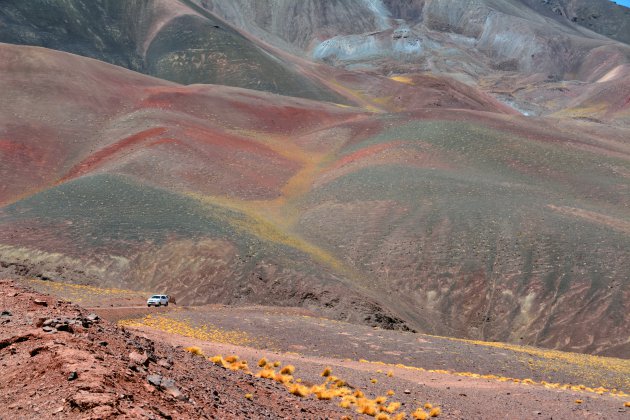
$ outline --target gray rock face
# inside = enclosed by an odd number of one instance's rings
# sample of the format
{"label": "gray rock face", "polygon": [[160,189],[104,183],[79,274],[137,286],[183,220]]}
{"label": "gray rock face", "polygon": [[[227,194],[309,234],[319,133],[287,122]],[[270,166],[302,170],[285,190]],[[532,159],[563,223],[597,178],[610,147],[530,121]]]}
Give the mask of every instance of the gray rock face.
{"label": "gray rock face", "polygon": [[[533,9],[534,0],[513,1],[501,0],[446,1],[432,0],[399,0],[303,1],[239,0],[232,2],[220,0],[195,0],[196,4],[220,16],[236,26],[280,48],[337,66],[360,66],[372,69],[390,69],[414,65],[416,71],[435,71],[449,73],[486,74],[498,71],[518,71],[531,74],[538,73],[551,75],[558,79],[578,77],[584,79],[581,69],[593,49],[604,47],[608,57],[625,57],[613,63],[611,68],[630,57],[630,49],[584,29],[575,22],[549,11],[547,6],[552,3],[563,3],[563,10],[579,10],[570,13],[578,15],[584,14],[586,9],[577,7],[578,1],[551,1]],[[616,31],[623,32],[624,23],[612,24]],[[406,31],[407,38],[393,36],[398,31]],[[615,7],[612,3],[597,6],[607,10]],[[448,58],[442,57],[444,51],[448,51]]]}

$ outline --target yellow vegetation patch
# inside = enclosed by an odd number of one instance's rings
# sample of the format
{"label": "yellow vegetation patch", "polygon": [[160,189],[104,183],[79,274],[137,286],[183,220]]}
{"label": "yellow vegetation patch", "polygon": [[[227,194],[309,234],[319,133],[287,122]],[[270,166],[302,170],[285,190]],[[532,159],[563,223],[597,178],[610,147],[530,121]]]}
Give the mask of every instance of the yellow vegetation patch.
{"label": "yellow vegetation patch", "polygon": [[135,328],[147,327],[170,333],[205,341],[211,341],[228,344],[253,346],[259,342],[252,338],[245,332],[224,330],[210,325],[205,325],[198,327],[193,327],[190,322],[186,322],[173,319],[166,316],[156,316],[148,315],[141,319],[122,320],[118,322],[118,325],[131,328]]}
{"label": "yellow vegetation patch", "polygon": [[43,293],[52,294],[76,303],[86,302],[91,298],[96,298],[103,297],[108,298],[113,296],[122,297],[126,296],[131,299],[139,299],[145,302],[146,296],[152,294],[148,292],[132,291],[123,289],[99,287],[75,284],[53,281],[47,281],[36,279],[30,279],[26,280],[20,280],[29,286],[38,291]]}
{"label": "yellow vegetation patch", "polygon": [[[519,383],[523,385],[530,385],[543,386],[548,389],[558,389],[578,391],[593,393],[600,395],[608,393],[608,394],[619,397],[627,397],[628,394],[618,389],[611,389],[603,387],[594,388],[583,385],[578,385],[551,383],[544,381],[538,382],[528,378],[524,379],[505,377],[489,374],[483,374],[436,369],[425,369],[420,367],[408,366],[401,364],[390,364],[379,361],[369,361],[361,358],[358,362],[379,365],[387,365],[402,369],[424,372],[474,378],[495,380],[501,382],[508,382]],[[565,353],[553,350],[547,350],[524,347],[519,351],[544,354],[547,353],[555,355],[561,359],[574,356],[578,360],[587,360],[590,362],[579,363],[579,366],[590,367],[587,371],[596,371],[601,368],[604,371],[611,371],[624,374],[628,373],[625,377],[629,378],[625,381],[624,385],[630,387],[630,366],[630,360],[610,358],[580,354],[569,353]],[[494,343],[478,342],[482,345],[487,345],[493,347],[505,348],[511,351],[513,347],[519,348],[520,347],[502,343]],[[448,338],[449,340],[472,342],[472,340],[454,339]]]}
{"label": "yellow vegetation patch", "polygon": [[[306,386],[300,383],[292,375],[297,369],[290,364],[282,368],[280,372],[275,371],[272,366],[279,366],[280,362],[269,363],[263,358],[257,363],[261,369],[255,376],[276,381],[283,384],[289,393],[298,397],[305,398],[311,395],[320,400],[329,400],[340,399],[338,406],[347,409],[354,409],[357,413],[385,420],[405,420],[407,415],[405,412],[398,412],[402,404],[396,401],[387,403],[387,396],[379,396],[373,399],[366,398],[364,392],[358,389],[352,390],[345,386],[345,381],[334,376],[330,367],[325,368],[321,375],[326,378],[323,383],[310,386]],[[247,368],[247,361],[233,355],[224,358],[221,354],[207,359],[215,364],[229,369],[242,370],[249,375],[254,375]],[[440,413],[440,409],[428,403],[424,406],[432,409],[428,415],[420,407],[413,415],[415,419],[426,419],[430,416],[437,417]],[[395,392],[390,390],[386,395],[393,396]],[[246,398],[253,399],[253,394],[246,394]]]}
{"label": "yellow vegetation patch", "polygon": [[389,79],[400,83],[402,83],[412,85],[414,85],[415,84],[411,78],[407,76],[393,76]]}
{"label": "yellow vegetation patch", "polygon": [[245,398],[249,400],[252,400],[253,398],[253,394],[249,393],[247,394],[245,394]]}

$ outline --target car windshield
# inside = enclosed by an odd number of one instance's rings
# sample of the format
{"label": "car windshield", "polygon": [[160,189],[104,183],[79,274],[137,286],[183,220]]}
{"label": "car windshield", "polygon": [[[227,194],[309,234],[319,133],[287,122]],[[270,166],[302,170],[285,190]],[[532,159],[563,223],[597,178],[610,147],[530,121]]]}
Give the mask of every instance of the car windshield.
{"label": "car windshield", "polygon": [[162,297],[158,295],[155,295],[150,298],[152,299],[159,299]]}

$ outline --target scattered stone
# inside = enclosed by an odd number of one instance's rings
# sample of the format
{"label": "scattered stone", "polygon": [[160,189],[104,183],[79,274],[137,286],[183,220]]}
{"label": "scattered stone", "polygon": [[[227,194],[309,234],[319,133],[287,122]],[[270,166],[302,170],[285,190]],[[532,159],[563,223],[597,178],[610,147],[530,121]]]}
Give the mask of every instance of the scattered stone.
{"label": "scattered stone", "polygon": [[165,359],[161,359],[156,363],[160,366],[166,369],[171,369],[172,367],[172,363]]}
{"label": "scattered stone", "polygon": [[130,353],[129,356],[130,361],[135,364],[140,365],[144,365],[144,366],[148,365],[149,360],[147,356],[134,351],[134,352]]}
{"label": "scattered stone", "polygon": [[67,379],[69,380],[67,381],[72,381],[77,379],[78,377],[78,373],[75,371],[74,371],[70,373]]}
{"label": "scattered stone", "polygon": [[108,342],[106,341],[99,341],[99,343],[98,344],[103,347],[104,347],[108,346]]}
{"label": "scattered stone", "polygon": [[86,318],[88,321],[95,322],[99,320],[100,318],[99,316],[93,313],[90,313]]}
{"label": "scattered stone", "polygon": [[175,384],[175,381],[171,379],[162,379],[161,387],[165,390],[166,393],[179,400],[182,401],[186,400],[187,398]]}
{"label": "scattered stone", "polygon": [[104,393],[92,393],[85,391],[80,391],[69,399],[71,406],[76,407],[82,410],[86,410],[105,405],[110,406],[114,406],[117,400],[116,395],[112,394]]}
{"label": "scattered stone", "polygon": [[46,326],[42,328],[44,332],[51,333],[56,332],[56,329],[52,327],[48,326]]}
{"label": "scattered stone", "polygon": [[2,311],[0,315],[0,317],[12,317],[12,313],[8,311]]}
{"label": "scattered stone", "polygon": [[56,326],[56,329],[59,331],[72,332],[72,329],[68,323],[61,323]]}
{"label": "scattered stone", "polygon": [[35,299],[33,302],[37,305],[48,307],[48,303],[47,302],[43,300]]}
{"label": "scattered stone", "polygon": [[152,385],[156,387],[159,387],[161,384],[162,380],[162,376],[160,375],[148,375],[147,378],[147,382]]}
{"label": "scattered stone", "polygon": [[404,394],[411,394],[411,391],[407,389],[405,389],[404,392]]}
{"label": "scattered stone", "polygon": [[44,346],[41,346],[34,348],[29,351],[30,356],[33,357],[37,355],[43,351],[48,349],[48,347]]}

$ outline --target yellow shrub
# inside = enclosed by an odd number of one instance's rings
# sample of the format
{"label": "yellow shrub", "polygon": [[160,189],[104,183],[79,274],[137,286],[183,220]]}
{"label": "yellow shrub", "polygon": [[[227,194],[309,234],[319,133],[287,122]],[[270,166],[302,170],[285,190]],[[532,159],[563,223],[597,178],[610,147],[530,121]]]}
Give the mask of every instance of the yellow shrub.
{"label": "yellow shrub", "polygon": [[340,407],[343,408],[347,409],[351,407],[352,403],[350,401],[346,400],[342,400],[339,404]]}
{"label": "yellow shrub", "polygon": [[214,356],[209,359],[212,363],[218,366],[224,366],[225,362],[222,356],[218,355],[216,356]]}
{"label": "yellow shrub", "polygon": [[255,376],[257,376],[261,378],[269,379],[273,379],[275,377],[276,373],[274,370],[270,369],[263,369]]}
{"label": "yellow shrub", "polygon": [[280,372],[282,374],[288,375],[292,375],[295,371],[295,367],[292,365],[286,365],[288,366],[283,367]]}
{"label": "yellow shrub", "polygon": [[259,366],[257,367],[261,367],[261,368],[266,366],[268,362],[267,363],[266,357],[265,359],[264,357],[259,360],[257,365]]}
{"label": "yellow shrub", "polygon": [[332,371],[333,370],[329,367],[326,367],[322,373],[321,374],[322,377],[329,377],[331,375]]}
{"label": "yellow shrub", "polygon": [[294,395],[301,397],[305,397],[309,395],[310,391],[308,387],[302,385],[296,384],[294,384],[289,387],[289,392]]}
{"label": "yellow shrub", "polygon": [[427,402],[426,404],[425,402],[424,408],[429,410],[433,408],[433,405],[432,404]]}
{"label": "yellow shrub", "polygon": [[396,393],[392,390],[388,390],[387,393],[388,396],[394,396],[395,394]]}
{"label": "yellow shrub", "polygon": [[281,363],[279,361],[275,361],[273,364],[274,367],[279,367]]}
{"label": "yellow shrub", "polygon": [[377,413],[377,409],[375,405],[373,404],[367,403],[363,403],[365,404],[359,404],[359,406],[356,411],[360,414],[363,414],[371,416],[375,416]]}
{"label": "yellow shrub", "polygon": [[227,357],[226,356],[225,361],[228,363],[233,363],[239,360],[239,357],[235,355],[231,355]]}
{"label": "yellow shrub", "polygon": [[245,398],[251,400],[253,399],[253,395],[250,393],[249,393],[245,395]]}
{"label": "yellow shrub", "polygon": [[276,375],[272,378],[276,381],[285,384],[292,382],[293,378],[292,376],[288,375],[278,374],[274,374]]}
{"label": "yellow shrub", "polygon": [[625,402],[624,405],[626,407],[630,407],[630,400],[629,402]]}
{"label": "yellow shrub", "polygon": [[406,418],[406,413],[400,413],[396,415],[392,417],[391,416],[391,420],[405,420]]}
{"label": "yellow shrub", "polygon": [[580,399],[576,399],[575,402],[577,404],[582,404],[583,402],[584,401]]}
{"label": "yellow shrub", "polygon": [[375,417],[376,419],[377,420],[390,420],[390,416],[384,413],[380,413]]}
{"label": "yellow shrub", "polygon": [[374,378],[372,378],[371,381],[371,383],[375,384],[378,383],[378,380]]}
{"label": "yellow shrub", "polygon": [[377,404],[382,404],[386,402],[387,398],[388,397],[383,396],[379,396],[373,401]]}
{"label": "yellow shrub", "polygon": [[394,373],[393,375],[393,371],[388,371],[387,374],[388,377],[393,377]]}
{"label": "yellow shrub", "polygon": [[412,413],[412,417],[416,420],[426,420],[428,419],[428,415],[425,411],[420,408],[417,409],[417,410]]}
{"label": "yellow shrub", "polygon": [[391,414],[398,410],[401,406],[401,403],[399,402],[392,402],[383,410]]}
{"label": "yellow shrub", "polygon": [[204,356],[204,354],[201,348],[196,346],[189,346],[191,347],[186,347],[184,350],[194,355],[200,356]]}
{"label": "yellow shrub", "polygon": [[432,409],[429,414],[429,417],[438,417],[441,413],[441,409],[438,407],[436,407]]}

